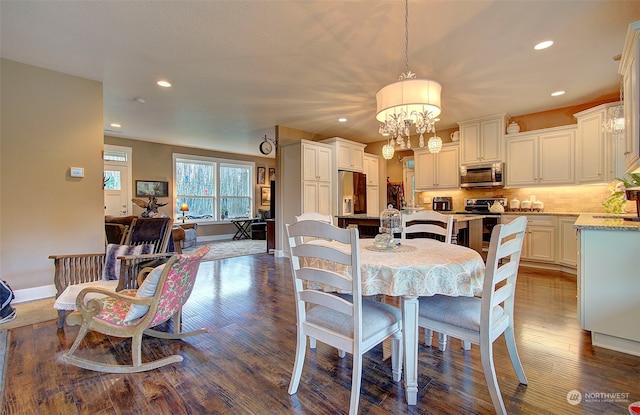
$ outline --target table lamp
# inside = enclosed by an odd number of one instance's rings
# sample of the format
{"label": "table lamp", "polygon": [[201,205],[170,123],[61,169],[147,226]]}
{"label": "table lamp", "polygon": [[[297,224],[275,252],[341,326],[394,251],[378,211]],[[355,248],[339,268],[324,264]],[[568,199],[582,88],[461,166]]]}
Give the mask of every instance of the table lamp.
{"label": "table lamp", "polygon": [[185,221],[185,214],[184,212],[189,210],[188,204],[186,203],[182,203],[180,207],[180,211],[182,212],[182,223],[186,222]]}

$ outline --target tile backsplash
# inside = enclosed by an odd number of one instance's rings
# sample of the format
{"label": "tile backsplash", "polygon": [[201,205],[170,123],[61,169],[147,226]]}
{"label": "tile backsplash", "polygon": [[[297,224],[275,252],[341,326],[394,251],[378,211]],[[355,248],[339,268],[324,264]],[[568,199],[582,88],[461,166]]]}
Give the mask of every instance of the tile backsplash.
{"label": "tile backsplash", "polygon": [[[449,196],[453,198],[453,211],[464,211],[464,198],[476,198],[505,197],[509,200],[516,198],[521,201],[529,200],[531,196],[544,203],[544,212],[593,212],[600,213],[605,212],[602,203],[609,196],[614,183],[609,184],[563,186],[555,187],[507,188],[481,189],[450,190],[417,192],[415,204],[431,210],[431,201],[433,197],[442,196]],[[626,213],[636,213],[636,202],[626,201]]]}

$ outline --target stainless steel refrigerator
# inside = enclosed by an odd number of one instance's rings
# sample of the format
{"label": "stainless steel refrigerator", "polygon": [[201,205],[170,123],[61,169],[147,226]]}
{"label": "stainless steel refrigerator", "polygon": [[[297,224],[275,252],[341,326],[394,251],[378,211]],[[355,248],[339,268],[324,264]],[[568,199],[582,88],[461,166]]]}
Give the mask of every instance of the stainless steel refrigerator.
{"label": "stainless steel refrigerator", "polygon": [[338,180],[339,190],[338,194],[340,199],[338,204],[340,216],[358,214],[367,214],[366,187],[366,175],[362,173],[346,171],[338,171],[339,175]]}

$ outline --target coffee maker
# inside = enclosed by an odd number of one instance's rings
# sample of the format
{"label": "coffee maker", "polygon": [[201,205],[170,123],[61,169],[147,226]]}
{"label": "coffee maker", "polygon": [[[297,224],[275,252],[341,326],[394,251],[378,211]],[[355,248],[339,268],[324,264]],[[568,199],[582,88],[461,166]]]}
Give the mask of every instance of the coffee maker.
{"label": "coffee maker", "polygon": [[432,203],[432,210],[435,211],[451,211],[453,206],[452,201],[452,197],[434,197]]}

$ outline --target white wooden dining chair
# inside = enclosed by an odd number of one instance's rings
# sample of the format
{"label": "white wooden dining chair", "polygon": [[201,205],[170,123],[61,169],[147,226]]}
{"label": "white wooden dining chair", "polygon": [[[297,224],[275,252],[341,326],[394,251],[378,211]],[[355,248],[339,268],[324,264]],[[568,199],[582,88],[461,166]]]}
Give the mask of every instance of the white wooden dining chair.
{"label": "white wooden dining chair", "polygon": [[[453,215],[446,215],[436,211],[421,210],[407,215],[402,215],[402,226],[401,239],[408,239],[407,235],[413,238],[418,237],[425,237],[440,240],[445,243],[452,243],[453,219]],[[433,331],[429,329],[425,329],[425,346],[432,346]],[[438,336],[439,340],[439,344],[446,344],[447,338],[445,334],[439,332]],[[463,348],[467,351],[470,347],[469,343],[463,342]]]}
{"label": "white wooden dining chair", "polygon": [[[338,349],[347,351],[353,355],[353,363],[350,407],[349,414],[356,415],[358,411],[362,371],[362,355],[387,338],[392,337],[392,372],[394,381],[400,381],[402,360],[402,314],[400,309],[389,304],[362,298],[360,265],[359,234],[357,229],[342,229],[320,221],[305,220],[286,226],[294,286],[297,322],[297,341],[295,361],[288,392],[295,395],[299,386],[306,353],[307,337],[313,338]],[[322,265],[331,263],[350,268],[351,273],[335,272]],[[321,238],[330,241],[330,246],[314,244],[313,240],[299,243],[307,237],[317,239]],[[335,287],[336,291],[331,292],[307,287]],[[348,297],[338,295],[337,291],[351,291],[352,295]]]}
{"label": "white wooden dining chair", "polygon": [[[295,217],[295,221],[300,222],[304,220],[313,220],[333,224],[332,215],[327,215],[321,214],[317,212],[307,212]],[[310,346],[311,350],[316,348],[316,341],[314,338],[310,338]],[[343,350],[338,350],[339,357],[343,358],[346,356],[346,352]],[[306,238],[306,240],[310,240],[313,238]],[[298,243],[302,242],[299,239]]]}
{"label": "white wooden dining chair", "polygon": [[298,222],[305,220],[313,220],[333,224],[333,219],[331,215],[327,215],[321,214],[317,212],[307,212],[295,217],[295,221]]}
{"label": "white wooden dining chair", "polygon": [[401,239],[407,239],[408,234],[413,237],[417,235],[425,235],[442,241],[446,243],[451,243],[452,239],[453,223],[453,215],[446,215],[436,211],[422,210],[410,214],[402,215],[402,224]]}
{"label": "white wooden dining chair", "polygon": [[527,385],[527,380],[516,347],[513,314],[515,289],[522,247],[527,221],[526,217],[522,216],[508,224],[501,224],[493,227],[488,254],[482,294],[482,298],[472,297],[453,297],[442,295],[419,298],[419,310],[418,325],[423,327],[479,345],[482,365],[489,391],[497,414],[507,414],[497,381],[493,357],[493,343],[500,335],[504,334],[510,359],[520,383]]}

